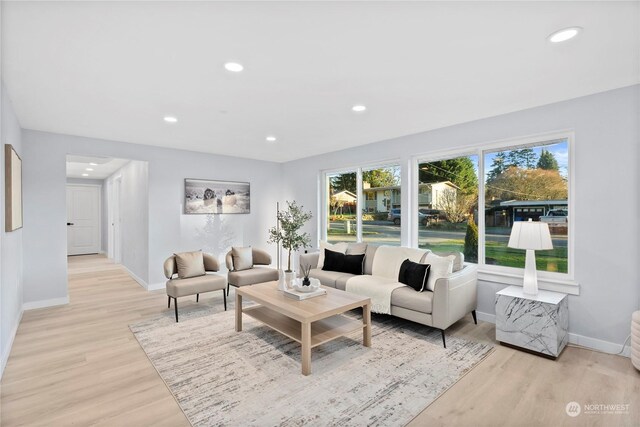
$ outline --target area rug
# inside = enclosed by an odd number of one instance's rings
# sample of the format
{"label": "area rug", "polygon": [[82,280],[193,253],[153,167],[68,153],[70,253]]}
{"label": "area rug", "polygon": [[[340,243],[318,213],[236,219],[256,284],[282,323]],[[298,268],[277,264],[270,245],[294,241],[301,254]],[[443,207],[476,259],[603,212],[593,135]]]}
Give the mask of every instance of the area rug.
{"label": "area rug", "polygon": [[442,345],[440,331],[389,316],[373,316],[372,348],[363,348],[361,332],[324,344],[312,350],[312,376],[301,375],[300,345],[245,315],[242,332],[235,333],[233,304],[228,312],[221,312],[218,303],[181,307],[180,323],[175,323],[172,309],[160,317],[134,324],[129,327],[193,426],[281,425],[286,426],[403,426],[410,421],[492,351],[492,346],[447,336],[447,350]]}

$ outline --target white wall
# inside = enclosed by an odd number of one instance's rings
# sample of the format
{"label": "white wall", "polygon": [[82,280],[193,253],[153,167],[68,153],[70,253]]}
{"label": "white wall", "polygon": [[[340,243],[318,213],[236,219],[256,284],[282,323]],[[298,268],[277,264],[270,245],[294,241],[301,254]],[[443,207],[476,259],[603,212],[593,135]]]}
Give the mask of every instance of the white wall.
{"label": "white wall", "polygon": [[[284,198],[293,199],[313,209],[315,217],[307,229],[314,236],[318,226],[318,197],[319,171],[399,158],[403,167],[402,180],[406,183],[412,155],[562,130],[575,130],[575,212],[571,212],[575,225],[575,278],[580,284],[580,296],[570,296],[570,330],[574,342],[616,350],[629,334],[630,315],[640,305],[639,240],[638,216],[640,211],[639,184],[639,148],[640,86],[633,86],[564,102],[458,125],[286,163],[283,170]],[[490,316],[494,314],[495,292],[504,286],[492,283],[480,282],[478,310]],[[402,191],[403,205],[407,206],[407,191]],[[410,240],[403,229],[403,242]]]}
{"label": "white wall", "polygon": [[2,161],[0,161],[0,187],[2,202],[0,210],[0,264],[0,351],[1,358],[0,363],[0,376],[1,376],[7,361],[13,340],[22,314],[23,292],[22,275],[23,255],[22,251],[23,233],[22,228],[6,234],[4,225],[5,203],[5,192],[4,144],[11,144],[19,155],[24,159],[21,140],[21,129],[3,83],[0,88],[1,94],[1,118],[0,133],[2,144]]}
{"label": "white wall", "polygon": [[100,214],[101,216],[100,220],[101,234],[101,246],[100,251],[106,254],[107,248],[107,208],[106,191],[105,180],[99,179],[73,178],[67,178],[67,184],[72,184],[91,185],[100,186],[101,192],[101,210]]}
{"label": "white wall", "polygon": [[[165,280],[162,270],[163,261],[173,252],[200,249],[221,255],[231,245],[252,245],[269,250],[275,257],[275,248],[267,243],[267,229],[274,224],[275,203],[279,199],[281,184],[281,164],[208,154],[27,130],[23,130],[25,227],[23,232],[25,261],[24,280],[24,301],[31,302],[46,300],[61,301],[67,297],[65,192],[66,178],[66,154],[70,154],[124,158],[148,162],[148,213],[149,217],[148,240],[149,261],[146,276],[151,286],[163,286]],[[244,215],[183,215],[184,178],[195,178],[251,182],[251,213]]]}
{"label": "white wall", "polygon": [[116,179],[120,179],[120,227],[122,239],[121,248],[121,264],[127,268],[144,286],[148,285],[149,277],[149,229],[148,164],[143,161],[131,161],[106,179],[107,186],[112,185]]}

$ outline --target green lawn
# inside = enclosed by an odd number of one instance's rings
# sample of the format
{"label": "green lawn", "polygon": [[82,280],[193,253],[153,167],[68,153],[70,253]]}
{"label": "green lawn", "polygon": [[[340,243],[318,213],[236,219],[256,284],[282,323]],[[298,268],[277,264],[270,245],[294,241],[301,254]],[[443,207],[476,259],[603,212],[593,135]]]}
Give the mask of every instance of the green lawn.
{"label": "green lawn", "polygon": [[[505,243],[493,242],[486,242],[486,264],[498,265],[512,267],[524,268],[525,260],[525,251],[516,249],[508,248]],[[538,270],[565,273],[568,271],[567,260],[567,248],[563,247],[557,247],[552,250],[536,251],[536,264]],[[430,244],[423,244],[419,247],[430,249],[436,252],[464,251],[464,240],[449,240]]]}

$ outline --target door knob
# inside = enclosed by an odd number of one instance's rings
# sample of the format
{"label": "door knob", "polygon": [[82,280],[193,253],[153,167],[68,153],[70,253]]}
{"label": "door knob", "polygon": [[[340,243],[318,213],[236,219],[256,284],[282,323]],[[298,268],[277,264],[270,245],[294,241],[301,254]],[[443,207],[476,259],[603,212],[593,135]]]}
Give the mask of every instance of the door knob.
{"label": "door knob", "polygon": [[68,222],[67,221],[67,226],[71,226],[75,224],[74,223]]}

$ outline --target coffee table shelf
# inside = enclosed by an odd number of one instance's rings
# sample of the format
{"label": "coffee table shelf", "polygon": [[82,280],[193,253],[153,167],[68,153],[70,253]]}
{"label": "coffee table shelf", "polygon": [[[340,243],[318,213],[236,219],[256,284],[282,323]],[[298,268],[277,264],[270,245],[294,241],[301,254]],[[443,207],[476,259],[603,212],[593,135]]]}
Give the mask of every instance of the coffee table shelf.
{"label": "coffee table shelf", "polygon": [[[361,330],[365,326],[361,320],[356,320],[350,319],[342,315],[336,315],[331,317],[316,321],[311,324],[311,348],[315,347],[339,337],[348,335]],[[302,343],[302,329],[301,322],[297,321],[264,306],[243,307],[243,312],[275,330],[299,343]]]}

